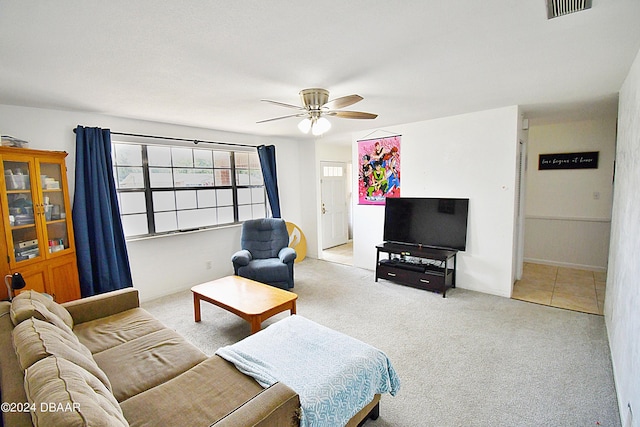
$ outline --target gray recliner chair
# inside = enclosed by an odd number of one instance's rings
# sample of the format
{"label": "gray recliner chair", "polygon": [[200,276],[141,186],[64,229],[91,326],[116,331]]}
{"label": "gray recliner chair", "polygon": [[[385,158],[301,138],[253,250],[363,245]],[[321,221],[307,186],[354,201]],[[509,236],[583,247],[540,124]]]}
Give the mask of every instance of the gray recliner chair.
{"label": "gray recliner chair", "polygon": [[232,255],[232,260],[235,274],[250,279],[284,289],[294,288],[293,265],[297,255],[293,248],[288,247],[289,237],[284,220],[276,218],[266,218],[245,221],[242,228],[241,243],[241,250]]}

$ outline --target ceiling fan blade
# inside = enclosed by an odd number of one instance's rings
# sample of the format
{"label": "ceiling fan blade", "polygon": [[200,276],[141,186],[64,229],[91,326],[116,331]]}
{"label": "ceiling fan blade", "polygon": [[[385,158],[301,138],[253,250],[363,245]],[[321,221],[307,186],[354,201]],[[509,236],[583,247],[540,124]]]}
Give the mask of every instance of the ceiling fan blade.
{"label": "ceiling fan blade", "polygon": [[281,106],[300,110],[304,110],[304,107],[298,106],[291,104],[275,101],[263,99],[261,101],[270,103]]}
{"label": "ceiling fan blade", "polygon": [[375,119],[377,116],[377,114],[363,112],[351,111],[330,111],[325,114],[341,118],[356,119]]}
{"label": "ceiling fan blade", "polygon": [[258,121],[255,123],[262,123],[279,120],[288,118],[297,117],[303,117],[307,116],[307,113],[303,112],[304,113],[293,114],[279,117]]}
{"label": "ceiling fan blade", "polygon": [[356,94],[344,96],[329,101],[322,106],[323,108],[334,109],[338,109],[346,107],[354,104],[364,99]]}

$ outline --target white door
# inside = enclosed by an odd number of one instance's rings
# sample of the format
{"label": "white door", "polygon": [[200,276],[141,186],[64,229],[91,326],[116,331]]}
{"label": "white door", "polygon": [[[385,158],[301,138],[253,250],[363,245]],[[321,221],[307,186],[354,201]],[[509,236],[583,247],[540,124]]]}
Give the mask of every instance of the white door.
{"label": "white door", "polygon": [[346,168],[345,163],[333,162],[321,162],[322,175],[321,182],[321,206],[322,228],[322,249],[328,248],[343,244],[348,241],[348,224]]}

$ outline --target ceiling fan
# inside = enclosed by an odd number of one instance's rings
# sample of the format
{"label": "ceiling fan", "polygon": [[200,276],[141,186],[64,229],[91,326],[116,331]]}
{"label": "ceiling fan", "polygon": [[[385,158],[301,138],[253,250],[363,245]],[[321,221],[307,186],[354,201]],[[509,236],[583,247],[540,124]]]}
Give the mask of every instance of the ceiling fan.
{"label": "ceiling fan", "polygon": [[321,88],[302,89],[299,93],[303,105],[299,106],[270,100],[262,100],[262,101],[289,108],[300,110],[297,113],[279,117],[259,121],[256,123],[263,123],[287,118],[298,117],[304,118],[298,125],[299,130],[306,134],[310,131],[316,136],[321,135],[330,129],[331,124],[325,116],[332,116],[341,118],[358,119],[375,119],[378,115],[364,112],[340,110],[340,109],[354,104],[364,99],[360,96],[355,94],[341,97],[329,101],[329,91]]}

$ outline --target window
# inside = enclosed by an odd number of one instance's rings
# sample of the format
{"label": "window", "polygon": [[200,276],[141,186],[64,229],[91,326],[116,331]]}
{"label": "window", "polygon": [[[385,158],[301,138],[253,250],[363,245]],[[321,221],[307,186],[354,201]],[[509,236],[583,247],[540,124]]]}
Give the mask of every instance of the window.
{"label": "window", "polygon": [[112,142],[113,165],[121,216],[125,237],[138,237],[172,233],[180,231],[213,227],[240,222],[250,219],[266,217],[267,200],[257,152],[233,151],[175,146]]}
{"label": "window", "polygon": [[326,177],[339,177],[343,176],[343,167],[341,166],[323,166],[323,176]]}

